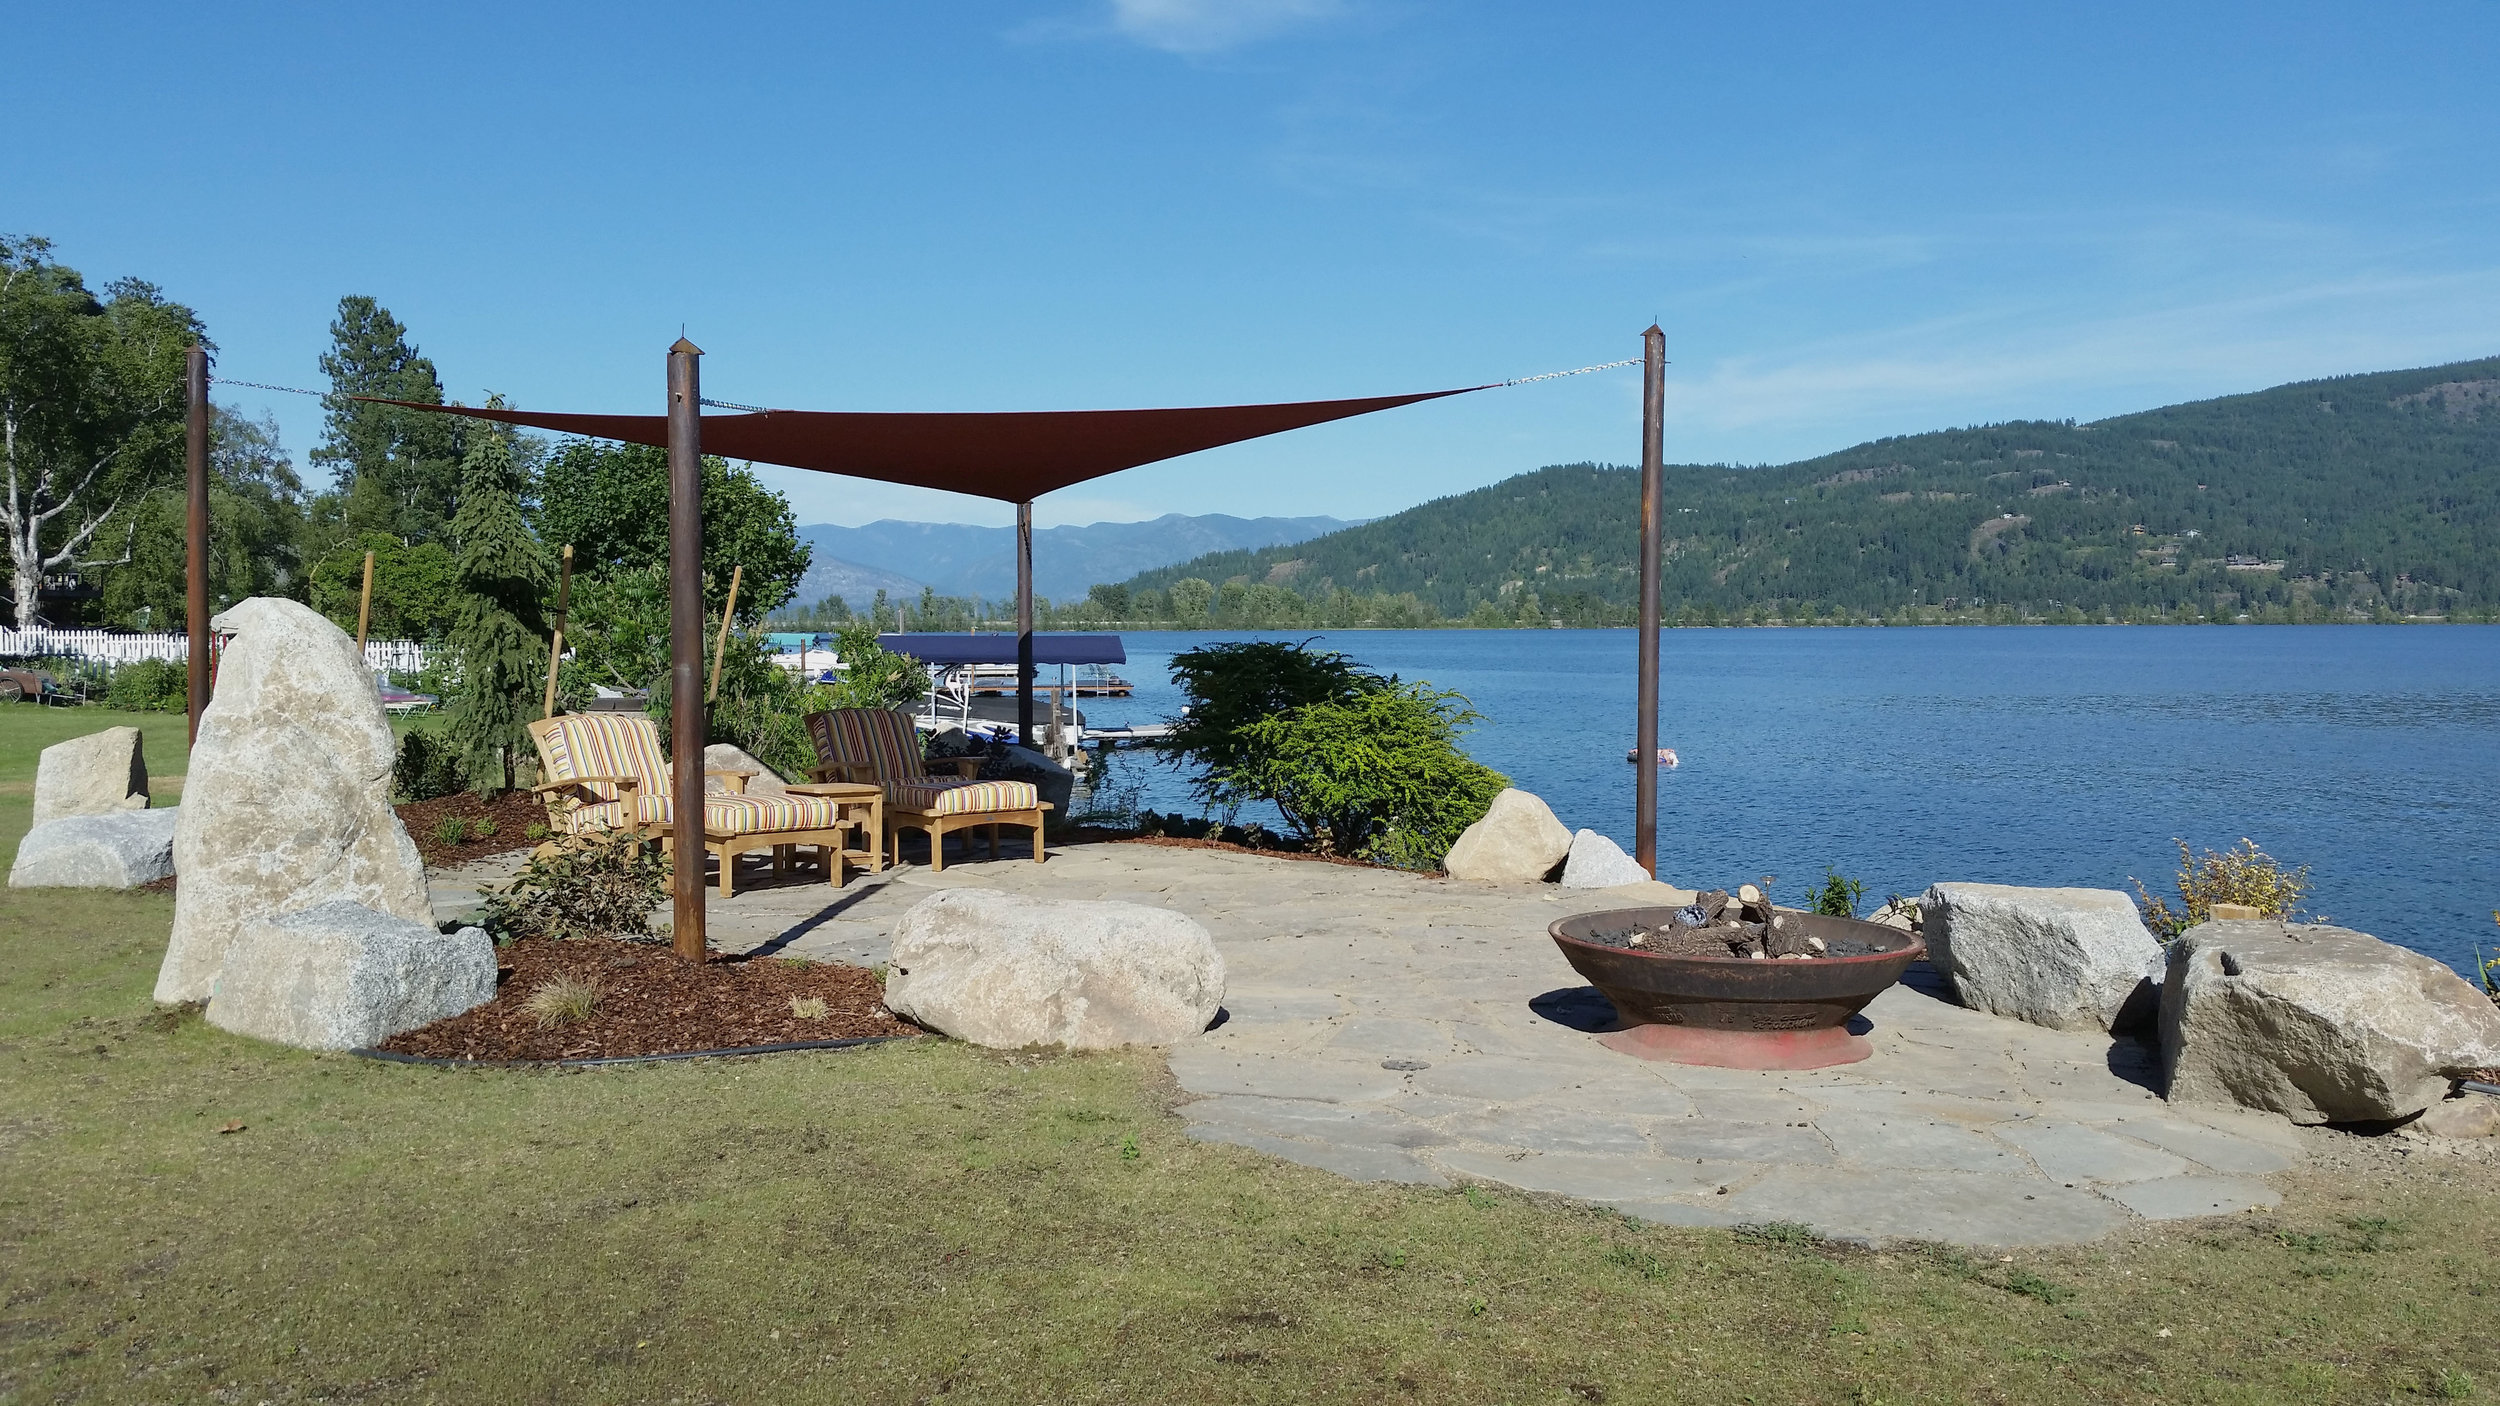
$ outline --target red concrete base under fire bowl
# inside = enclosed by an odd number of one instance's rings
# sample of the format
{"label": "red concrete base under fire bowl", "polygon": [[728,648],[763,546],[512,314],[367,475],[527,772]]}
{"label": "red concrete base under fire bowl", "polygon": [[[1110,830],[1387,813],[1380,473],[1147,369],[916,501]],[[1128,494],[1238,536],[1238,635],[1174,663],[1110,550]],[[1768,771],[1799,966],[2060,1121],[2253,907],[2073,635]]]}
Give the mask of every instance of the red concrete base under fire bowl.
{"label": "red concrete base under fire bowl", "polygon": [[1851,1034],[1843,1027],[1787,1031],[1746,1031],[1653,1024],[1645,1024],[1600,1036],[1598,1043],[1612,1050],[1646,1060],[1750,1070],[1807,1070],[1859,1062],[1871,1056],[1872,1044],[1862,1035]]}

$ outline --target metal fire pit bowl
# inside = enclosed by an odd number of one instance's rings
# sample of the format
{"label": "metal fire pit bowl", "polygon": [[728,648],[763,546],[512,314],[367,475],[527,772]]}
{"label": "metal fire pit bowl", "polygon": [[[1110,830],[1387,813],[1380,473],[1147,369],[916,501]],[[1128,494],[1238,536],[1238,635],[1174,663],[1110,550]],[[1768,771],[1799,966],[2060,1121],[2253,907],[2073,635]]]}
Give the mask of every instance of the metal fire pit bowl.
{"label": "metal fire pit bowl", "polygon": [[1656,907],[1580,914],[1555,921],[1548,930],[1573,968],[1611,1001],[1627,1028],[1600,1037],[1607,1047],[1645,1059],[1747,1069],[1808,1069],[1862,1061],[1873,1052],[1866,1039],[1845,1029],[1850,1019],[1927,953],[1922,941],[1911,933],[1869,922],[1780,910],[1787,921],[1829,944],[1843,939],[1878,949],[1864,955],[1798,960],[1673,956],[1607,946],[1588,940],[1593,931],[1665,927],[1675,909]]}

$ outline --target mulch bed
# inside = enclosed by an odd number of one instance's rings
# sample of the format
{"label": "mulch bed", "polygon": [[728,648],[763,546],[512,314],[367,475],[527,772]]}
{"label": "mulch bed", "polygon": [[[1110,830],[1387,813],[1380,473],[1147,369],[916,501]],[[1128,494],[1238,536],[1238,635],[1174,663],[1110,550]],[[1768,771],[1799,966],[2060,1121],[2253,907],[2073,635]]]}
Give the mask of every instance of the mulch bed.
{"label": "mulch bed", "polygon": [[[542,841],[526,837],[529,826],[546,824],[545,806],[528,791],[507,791],[490,802],[466,792],[435,799],[397,805],[395,809],[427,867],[450,867],[488,856],[533,848]],[[455,817],[468,824],[473,836],[455,844],[444,844],[436,833],[445,817]],[[481,837],[475,836],[475,821],[492,820],[494,834]]]}
{"label": "mulch bed", "polygon": [[[528,938],[498,948],[499,988],[494,999],[468,1012],[395,1036],[380,1046],[385,1051],[435,1058],[489,1061],[581,1059],[662,1054],[807,1041],[920,1035],[924,1032],[883,1008],[883,987],[871,971],[854,966],[789,959],[714,955],[702,964],[687,963],[662,945],[609,939]],[[587,1020],[547,1030],[523,1006],[541,986],[561,976],[592,982],[600,993]],[[793,999],[822,998],[828,1014],[804,1020],[792,1012]]]}

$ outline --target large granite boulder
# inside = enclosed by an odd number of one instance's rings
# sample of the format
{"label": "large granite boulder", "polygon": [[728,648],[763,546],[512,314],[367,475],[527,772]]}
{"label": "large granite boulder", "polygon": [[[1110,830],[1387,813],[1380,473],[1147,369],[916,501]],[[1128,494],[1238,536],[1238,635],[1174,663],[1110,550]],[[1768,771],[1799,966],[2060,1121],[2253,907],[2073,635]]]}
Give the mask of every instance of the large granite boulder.
{"label": "large granite boulder", "polygon": [[[1034,785],[1039,799],[1053,806],[1051,817],[1054,822],[1064,820],[1069,811],[1075,780],[1072,770],[1033,748],[1008,743],[1002,756],[984,763],[982,778],[1024,781]],[[1043,729],[1043,724],[1037,721],[1037,736]]]}
{"label": "large granite boulder", "polygon": [[1921,901],[1922,928],[1932,964],[1950,980],[1965,1006],[2055,1029],[2123,1032],[2148,1025],[2156,1015],[2162,949],[2141,921],[2134,901],[2118,891],[2071,888],[2036,888],[1970,883],[1932,884]]}
{"label": "large granite boulder", "polygon": [[173,841],[179,817],[178,808],[68,817],[38,824],[21,839],[7,882],[11,888],[64,887],[130,889],[174,874]]}
{"label": "large granite boulder", "polygon": [[342,901],[432,927],[421,858],[389,803],[395,741],[371,678],[349,637],[324,617],[293,601],[252,597],[214,618],[212,627],[235,636],[222,653],[215,695],[205,711],[192,749],[173,855],[180,876],[173,930],[154,995],[163,1002],[206,1000],[226,966],[227,948],[243,923]]}
{"label": "large granite boulder", "polygon": [[1443,867],[1449,877],[1504,884],[1540,883],[1569,856],[1574,836],[1537,795],[1511,787],[1497,794],[1484,816],[1464,831],[1445,856]]}
{"label": "large granite boulder", "polygon": [[[755,772],[745,783],[744,794],[762,797],[780,797],[787,794],[786,784],[774,770],[733,744],[711,743],[704,748],[704,767],[707,772]],[[728,778],[707,775],[704,786],[707,791],[722,792],[732,790]]]}
{"label": "large granite boulder", "polygon": [[885,1003],[892,1011],[958,1039],[994,1048],[1059,1045],[1078,1049],[1171,1044],[1201,1033],[1217,1015],[1226,989],[1225,966],[1207,930],[1181,913],[1131,903],[1046,901],[966,887],[931,896],[905,913],[893,935]]}
{"label": "large granite boulder", "polygon": [[234,932],[205,1014],[210,1023],[239,1034],[308,1049],[339,1050],[370,1047],[401,1032],[461,1013],[493,998],[498,967],[491,938],[474,926],[443,934],[431,926],[340,900],[292,913],[246,921]]}
{"label": "large granite boulder", "polygon": [[2500,1009],[2444,964],[2371,936],[2339,927],[2261,920],[2209,922],[2187,930],[2173,945],[2161,996],[2160,1033],[2171,1100],[2235,1104],[2278,1112],[2300,1124],[2382,1121],[2408,1117],[2443,1100],[2455,1076],[2500,1065]]}
{"label": "large granite boulder", "polygon": [[34,791],[32,824],[39,826],[64,817],[101,815],[145,809],[150,805],[150,788],[141,732],[135,727],[117,726],[52,745],[40,753]]}
{"label": "large granite boulder", "polygon": [[1563,888],[1609,888],[1650,882],[1654,877],[1608,837],[1590,829],[1582,829],[1574,834],[1565,862],[1560,882]]}

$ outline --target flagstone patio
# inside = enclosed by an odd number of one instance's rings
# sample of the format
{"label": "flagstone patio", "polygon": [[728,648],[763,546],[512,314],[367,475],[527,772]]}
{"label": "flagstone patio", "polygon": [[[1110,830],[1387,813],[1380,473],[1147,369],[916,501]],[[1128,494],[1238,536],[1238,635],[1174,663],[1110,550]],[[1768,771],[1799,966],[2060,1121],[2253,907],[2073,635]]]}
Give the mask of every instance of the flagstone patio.
{"label": "flagstone patio", "polygon": [[[1952,1005],[1923,965],[1867,1008],[1874,1056],[1857,1064],[1812,1072],[1749,1072],[1646,1063],[1598,1045],[1612,1009],[1567,966],[1544,931],[1554,917],[1608,906],[1603,894],[1493,888],[1410,874],[1208,850],[1098,843],[1053,852],[1049,862],[962,863],[936,875],[914,865],[855,880],[843,891],[794,880],[713,900],[708,924],[714,945],[872,964],[885,961],[892,925],[916,901],[941,888],[976,885],[1036,896],[1134,901],[1183,911],[1209,927],[1229,966],[1227,1013],[1211,1031],[1169,1054],[1191,1133],[1363,1180],[1423,1183],[1490,1182],[1604,1204],[1645,1219],[1684,1226],[1799,1221],[1826,1235],[2006,1246],[2086,1242],[2138,1222],[2272,1207],[2281,1197],[2268,1178],[2300,1162],[2302,1133],[2278,1118],[2226,1108],[2165,1104],[2149,1046],[2040,1029]],[[437,912],[448,917],[507,863],[436,875]]]}

